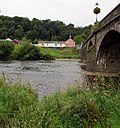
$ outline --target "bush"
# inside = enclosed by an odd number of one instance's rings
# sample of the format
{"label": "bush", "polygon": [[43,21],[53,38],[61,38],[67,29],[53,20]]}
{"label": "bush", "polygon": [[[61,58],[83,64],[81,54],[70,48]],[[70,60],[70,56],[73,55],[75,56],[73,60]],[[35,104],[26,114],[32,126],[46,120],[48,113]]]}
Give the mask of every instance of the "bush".
{"label": "bush", "polygon": [[24,43],[23,45],[19,46],[19,47],[14,53],[14,55],[15,59],[22,60],[37,60],[41,58],[40,50],[35,46],[28,43]]}
{"label": "bush", "polygon": [[22,45],[16,46],[14,51],[12,55],[13,59],[22,60],[53,60],[54,59],[51,55],[47,54],[42,54],[40,51],[39,47],[38,47],[27,42],[28,43],[23,43]]}
{"label": "bush", "polygon": [[52,56],[47,54],[45,55],[41,53],[39,47],[36,46],[29,43],[23,43],[25,44],[16,47],[14,51],[12,56],[14,59],[21,60],[51,60],[54,58]]}
{"label": "bush", "polygon": [[0,60],[6,60],[10,59],[11,56],[14,49],[14,44],[8,41],[2,41],[4,42],[0,42]]}

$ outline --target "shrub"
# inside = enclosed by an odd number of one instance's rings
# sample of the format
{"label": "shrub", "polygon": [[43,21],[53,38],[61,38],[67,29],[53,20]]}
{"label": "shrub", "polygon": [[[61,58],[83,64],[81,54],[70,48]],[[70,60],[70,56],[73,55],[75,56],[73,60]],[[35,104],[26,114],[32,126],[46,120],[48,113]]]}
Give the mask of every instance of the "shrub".
{"label": "shrub", "polygon": [[8,41],[2,41],[4,42],[0,42],[0,60],[6,60],[10,59],[11,56],[14,49],[14,44]]}
{"label": "shrub", "polygon": [[47,54],[48,55],[43,55],[40,51],[40,49],[36,46],[29,43],[24,43],[23,45],[16,47],[16,48],[13,54],[13,58],[19,60],[49,60],[53,59],[53,57]]}
{"label": "shrub", "polygon": [[40,50],[35,46],[28,43],[25,43],[19,47],[14,54],[16,54],[15,57],[15,59],[22,60],[37,60],[41,58]]}

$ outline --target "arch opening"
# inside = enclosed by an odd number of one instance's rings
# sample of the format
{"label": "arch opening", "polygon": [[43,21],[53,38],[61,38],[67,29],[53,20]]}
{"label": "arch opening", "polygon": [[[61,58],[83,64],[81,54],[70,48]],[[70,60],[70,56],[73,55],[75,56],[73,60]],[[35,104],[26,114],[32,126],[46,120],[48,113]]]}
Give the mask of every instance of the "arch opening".
{"label": "arch opening", "polygon": [[118,67],[119,70],[120,62],[120,33],[118,31],[112,30],[108,32],[104,37],[99,48],[99,50],[97,56],[97,61],[98,65],[100,63],[105,64],[105,68],[109,67],[107,68],[110,69],[110,68],[113,69],[113,67],[115,71],[116,70],[118,69],[114,67]]}
{"label": "arch opening", "polygon": [[118,31],[112,30],[113,31],[109,31],[105,36],[102,41],[101,45],[99,49],[97,58],[98,60],[103,59],[120,59],[120,33]]}
{"label": "arch opening", "polygon": [[91,42],[90,40],[88,47],[88,49],[92,46],[93,46],[92,40]]}

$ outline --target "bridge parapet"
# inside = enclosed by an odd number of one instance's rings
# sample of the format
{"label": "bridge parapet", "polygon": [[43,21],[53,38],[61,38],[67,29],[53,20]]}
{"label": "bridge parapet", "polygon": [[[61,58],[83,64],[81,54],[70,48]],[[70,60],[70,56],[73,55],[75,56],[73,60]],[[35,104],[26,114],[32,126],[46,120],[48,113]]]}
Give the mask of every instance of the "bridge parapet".
{"label": "bridge parapet", "polygon": [[120,2],[112,11],[101,20],[100,24],[101,28],[103,26],[112,20],[119,15],[120,15]]}

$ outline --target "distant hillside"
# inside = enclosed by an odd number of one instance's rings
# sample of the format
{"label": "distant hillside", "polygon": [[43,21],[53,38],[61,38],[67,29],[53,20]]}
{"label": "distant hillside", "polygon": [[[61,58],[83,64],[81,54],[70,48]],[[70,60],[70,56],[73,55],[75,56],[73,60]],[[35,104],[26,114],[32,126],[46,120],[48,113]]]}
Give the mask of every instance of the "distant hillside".
{"label": "distant hillside", "polygon": [[12,17],[4,16],[0,16],[0,39],[10,38],[13,39],[23,39],[23,38],[31,40],[34,44],[35,43],[39,40],[56,40],[60,41],[63,40],[67,40],[70,34],[72,37],[73,38],[78,35],[83,35],[84,33],[84,37],[86,37],[90,34],[91,30],[91,25],[84,27],[74,27],[74,25],[72,24],[67,25],[61,21],[52,21],[49,19],[45,20],[41,20],[34,18],[33,18],[31,22],[28,18],[18,17],[19,16]]}

